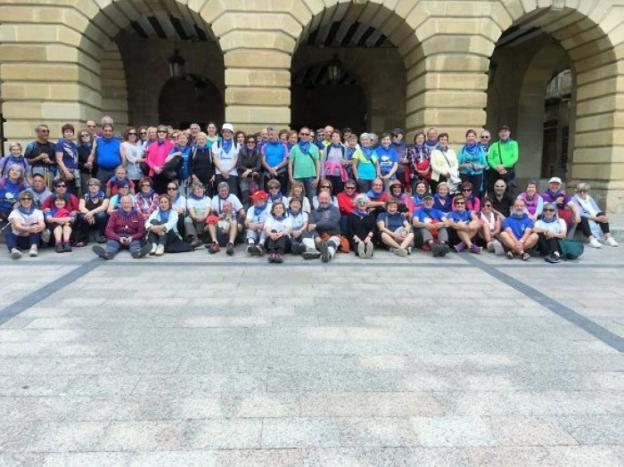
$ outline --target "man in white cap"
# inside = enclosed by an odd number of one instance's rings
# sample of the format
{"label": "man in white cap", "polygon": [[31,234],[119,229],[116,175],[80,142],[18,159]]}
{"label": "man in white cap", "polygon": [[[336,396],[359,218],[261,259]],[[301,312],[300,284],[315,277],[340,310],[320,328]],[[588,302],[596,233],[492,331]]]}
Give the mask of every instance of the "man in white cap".
{"label": "man in white cap", "polygon": [[229,123],[224,123],[222,127],[222,139],[217,146],[213,146],[213,159],[215,167],[216,178],[217,184],[223,181],[228,184],[230,193],[234,195],[238,196],[238,180],[237,165],[239,148],[233,139],[234,131],[233,125]]}

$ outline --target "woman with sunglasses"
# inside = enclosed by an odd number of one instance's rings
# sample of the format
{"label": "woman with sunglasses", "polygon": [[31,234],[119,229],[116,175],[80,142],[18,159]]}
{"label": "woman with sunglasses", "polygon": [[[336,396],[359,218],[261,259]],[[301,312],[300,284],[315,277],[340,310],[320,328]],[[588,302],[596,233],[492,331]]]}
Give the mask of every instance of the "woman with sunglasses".
{"label": "woman with sunglasses", "polygon": [[595,248],[600,248],[600,244],[598,240],[603,234],[605,244],[614,247],[619,245],[610,232],[609,220],[606,214],[600,207],[593,197],[589,195],[590,185],[587,183],[579,183],[576,190],[576,194],[572,197],[572,201],[576,206],[581,218],[579,227],[583,234],[589,239],[590,245]]}
{"label": "woman with sunglasses", "polygon": [[[328,180],[322,180],[319,185],[319,194],[324,191],[328,192],[330,196],[331,204],[337,208],[339,208],[337,197],[332,195],[333,189],[332,183]],[[318,209],[319,205],[319,197],[317,194],[313,199],[312,205],[313,209]]]}
{"label": "woman with sunglasses", "polygon": [[485,245],[487,251],[495,253],[497,255],[504,255],[504,249],[497,237],[500,233],[501,229],[501,217],[493,208],[493,201],[489,198],[484,198],[479,215],[480,224],[480,228],[478,232],[479,237]]}
{"label": "woman with sunglasses", "polygon": [[184,223],[187,207],[187,198],[180,193],[178,182],[174,181],[170,181],[166,187],[167,192],[166,195],[170,198],[171,204],[171,208],[178,213],[177,228],[178,233],[184,238],[186,234]]}
{"label": "woman with sunglasses", "polygon": [[460,253],[467,249],[472,253],[481,253],[481,248],[473,242],[480,225],[478,218],[476,214],[466,209],[466,200],[463,196],[459,195],[454,198],[454,209],[447,215],[450,241],[456,252]]}
{"label": "woman with sunglasses", "polygon": [[128,127],[124,135],[124,140],[120,147],[120,151],[124,160],[126,161],[126,169],[128,178],[132,181],[135,187],[144,175],[141,168],[141,164],[145,162],[144,155],[145,151],[139,139],[138,133],[136,129],[132,127]]}
{"label": "woman with sunglasses", "polygon": [[480,212],[481,206],[481,202],[478,196],[474,195],[474,189],[473,185],[470,181],[466,181],[461,183],[460,190],[462,195],[466,201],[466,209],[472,211],[476,213]]}
{"label": "woman with sunglasses", "polygon": [[146,158],[146,163],[149,168],[149,175],[154,181],[154,187],[157,193],[162,194],[166,194],[166,187],[169,181],[169,179],[163,171],[163,167],[168,155],[175,145],[167,138],[168,132],[167,127],[161,124],[157,129],[157,140],[148,146]]}
{"label": "woman with sunglasses", "polygon": [[84,129],[79,132],[77,145],[78,151],[78,166],[80,173],[81,194],[86,194],[88,191],[88,184],[90,180],[97,172],[97,167],[89,168],[85,167],[92,149],[93,143],[93,138],[90,132]]}
{"label": "woman with sunglasses", "polygon": [[237,171],[239,174],[239,185],[241,196],[241,201],[246,210],[251,204],[250,195],[257,191],[261,172],[261,160],[260,153],[257,147],[254,135],[249,135],[246,138],[242,147],[240,148],[237,163]]}
{"label": "woman with sunglasses", "polygon": [[552,203],[546,203],[543,208],[543,213],[540,219],[536,221],[533,230],[538,236],[537,248],[544,257],[545,261],[551,263],[557,263],[561,261],[561,250],[558,240],[566,238],[567,232],[567,227],[565,221],[558,218],[556,206]]}

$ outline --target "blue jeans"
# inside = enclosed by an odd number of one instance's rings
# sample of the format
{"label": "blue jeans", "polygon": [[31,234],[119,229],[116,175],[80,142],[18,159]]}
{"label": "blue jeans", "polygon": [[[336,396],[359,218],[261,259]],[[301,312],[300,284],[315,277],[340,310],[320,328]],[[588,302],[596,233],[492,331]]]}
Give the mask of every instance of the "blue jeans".
{"label": "blue jeans", "polygon": [[11,227],[7,227],[5,231],[5,242],[8,250],[11,251],[13,248],[28,249],[33,245],[38,245],[40,240],[40,233],[32,234],[25,236],[17,235],[12,232]]}
{"label": "blue jeans", "polygon": [[[122,246],[121,243],[115,240],[108,239],[106,243],[106,252],[114,256],[121,248],[125,248],[125,246]],[[131,253],[138,252],[141,248],[141,240],[132,240],[129,246],[127,247]]]}

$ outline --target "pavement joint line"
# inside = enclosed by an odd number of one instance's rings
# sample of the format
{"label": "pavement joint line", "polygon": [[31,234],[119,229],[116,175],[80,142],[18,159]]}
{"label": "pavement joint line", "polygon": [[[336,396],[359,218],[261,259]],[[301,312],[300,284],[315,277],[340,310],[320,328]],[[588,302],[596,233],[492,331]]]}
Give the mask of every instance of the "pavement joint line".
{"label": "pavement joint line", "polygon": [[624,338],[612,332],[595,322],[589,319],[563,304],[549,297],[540,291],[509,275],[501,271],[496,267],[484,262],[472,255],[462,255],[463,259],[468,263],[478,268],[482,271],[524,295],[535,302],[546,308],[560,317],[583,330],[612,348],[619,352],[624,353]]}
{"label": "pavement joint line", "polygon": [[50,282],[35,290],[0,310],[0,326],[23,312],[29,308],[44,300],[53,294],[61,290],[76,280],[92,271],[102,264],[99,260],[93,259],[84,263]]}

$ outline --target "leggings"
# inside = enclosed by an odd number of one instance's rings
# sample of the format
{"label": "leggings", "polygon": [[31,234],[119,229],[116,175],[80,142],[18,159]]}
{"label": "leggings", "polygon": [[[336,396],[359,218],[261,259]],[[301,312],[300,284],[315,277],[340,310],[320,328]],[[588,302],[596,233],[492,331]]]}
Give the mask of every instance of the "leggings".
{"label": "leggings", "polygon": [[265,248],[269,254],[274,253],[278,254],[283,255],[289,247],[290,243],[290,239],[286,236],[283,236],[276,240],[273,240],[269,237],[266,238],[265,243]]}
{"label": "leggings", "polygon": [[[588,217],[581,217],[581,220],[579,224],[579,227],[582,233],[587,237],[591,236],[593,235],[590,227]],[[603,234],[608,234],[610,231],[609,222],[603,223],[597,222]],[[601,212],[596,215],[605,215]]]}

